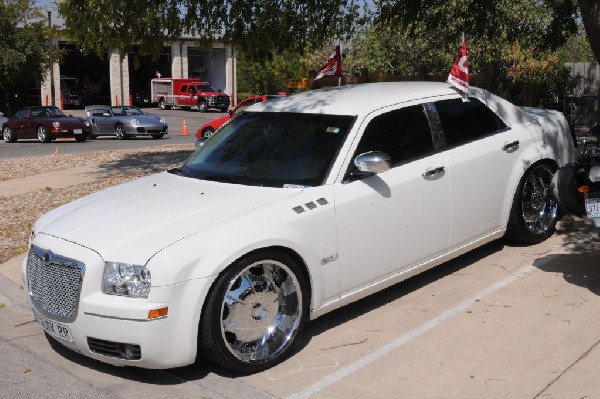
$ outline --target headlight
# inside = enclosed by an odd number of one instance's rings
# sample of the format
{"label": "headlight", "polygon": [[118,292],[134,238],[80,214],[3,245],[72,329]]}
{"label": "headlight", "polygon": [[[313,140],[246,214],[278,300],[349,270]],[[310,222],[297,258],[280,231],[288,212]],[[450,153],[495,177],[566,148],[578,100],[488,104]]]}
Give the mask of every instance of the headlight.
{"label": "headlight", "polygon": [[90,127],[90,122],[86,120],[85,119],[84,124],[88,127]]}
{"label": "headlight", "polygon": [[166,124],[167,123],[165,119],[161,117],[159,120],[160,123]]}
{"label": "headlight", "polygon": [[150,272],[147,267],[138,265],[133,265],[116,262],[106,262],[105,266],[103,282],[103,292],[107,294],[125,296],[137,298],[147,298],[150,290],[151,282],[151,277]]}
{"label": "headlight", "polygon": [[52,123],[53,127],[56,129],[58,129],[60,126],[60,122],[56,121]]}
{"label": "headlight", "polygon": [[139,125],[140,123],[141,122],[137,119],[133,118],[129,120],[130,124],[133,125]]}

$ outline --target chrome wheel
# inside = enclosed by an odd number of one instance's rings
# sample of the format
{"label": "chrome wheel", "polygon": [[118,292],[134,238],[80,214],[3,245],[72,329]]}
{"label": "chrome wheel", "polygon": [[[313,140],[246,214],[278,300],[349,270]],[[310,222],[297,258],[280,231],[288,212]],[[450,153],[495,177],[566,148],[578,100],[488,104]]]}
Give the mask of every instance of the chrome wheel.
{"label": "chrome wheel", "polygon": [[519,184],[510,213],[506,234],[507,238],[520,243],[531,244],[539,243],[553,234],[558,218],[558,204],[552,192],[551,182],[555,169],[551,164],[540,163],[533,166],[527,171]]}
{"label": "chrome wheel", "polygon": [[116,125],[115,130],[115,135],[118,140],[121,140],[126,138],[125,129],[125,127],[120,123]]}
{"label": "chrome wheel", "polygon": [[5,126],[3,130],[3,137],[5,142],[10,143],[15,142],[16,140],[16,139],[13,135],[11,127]]}
{"label": "chrome wheel", "polygon": [[201,112],[206,112],[208,108],[208,104],[204,101],[199,101],[197,105],[198,111]]}
{"label": "chrome wheel", "polygon": [[214,134],[214,130],[211,128],[209,127],[205,129],[204,130],[202,133],[202,137],[206,137],[206,138],[210,137]]}
{"label": "chrome wheel", "polygon": [[308,291],[307,284],[301,269],[294,258],[282,252],[265,250],[247,256],[231,265],[215,282],[206,300],[199,328],[199,349],[205,357],[231,370],[242,373],[252,373],[264,370],[280,362],[292,353],[308,314],[308,303],[305,299]]}
{"label": "chrome wheel", "polygon": [[534,234],[542,234],[552,227],[557,218],[558,206],[551,189],[549,189],[553,174],[552,170],[546,165],[533,169],[526,179],[523,187],[522,198],[522,216],[529,231]]}
{"label": "chrome wheel", "polygon": [[232,279],[228,286],[221,311],[221,331],[228,350],[241,361],[263,362],[278,356],[288,345],[298,328],[302,311],[302,296],[299,291],[299,287],[294,275],[287,266],[279,262],[270,260],[264,260],[248,266]]}
{"label": "chrome wheel", "polygon": [[48,133],[48,129],[43,125],[39,125],[37,129],[37,133],[38,141],[45,143],[50,142],[51,140]]}

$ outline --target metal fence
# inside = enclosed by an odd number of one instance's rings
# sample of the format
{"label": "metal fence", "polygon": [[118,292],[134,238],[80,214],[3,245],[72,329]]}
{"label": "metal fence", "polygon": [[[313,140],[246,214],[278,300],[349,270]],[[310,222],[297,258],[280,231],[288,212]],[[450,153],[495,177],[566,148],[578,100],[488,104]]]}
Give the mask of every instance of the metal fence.
{"label": "metal fence", "polygon": [[563,113],[567,119],[576,136],[585,136],[594,127],[598,124],[598,97],[594,96],[573,96],[571,97],[565,97],[557,99],[540,99],[536,102],[538,107],[557,110]]}

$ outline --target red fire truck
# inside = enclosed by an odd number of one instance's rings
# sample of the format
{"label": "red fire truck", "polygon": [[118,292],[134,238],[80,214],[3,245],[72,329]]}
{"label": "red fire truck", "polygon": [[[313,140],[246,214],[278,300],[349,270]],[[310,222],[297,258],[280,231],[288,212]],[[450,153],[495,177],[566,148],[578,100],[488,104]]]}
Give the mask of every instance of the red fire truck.
{"label": "red fire truck", "polygon": [[203,112],[211,108],[218,109],[222,112],[226,112],[230,104],[230,100],[229,96],[213,88],[209,83],[196,79],[174,78],[155,78],[151,80],[151,95],[152,101],[158,103],[159,107],[163,109],[169,109],[173,106],[188,109],[196,109]]}

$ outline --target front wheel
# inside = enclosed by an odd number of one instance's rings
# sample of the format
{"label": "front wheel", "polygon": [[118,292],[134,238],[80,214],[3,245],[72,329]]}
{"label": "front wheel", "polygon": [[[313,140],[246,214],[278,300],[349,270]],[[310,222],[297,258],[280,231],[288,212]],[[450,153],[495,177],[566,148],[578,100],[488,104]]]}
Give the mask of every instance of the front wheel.
{"label": "front wheel", "polygon": [[47,143],[52,141],[48,131],[47,127],[43,125],[39,125],[37,129],[37,133],[38,141],[43,143]]}
{"label": "front wheel", "polygon": [[120,123],[118,123],[115,127],[115,135],[118,140],[122,140],[127,138],[124,125]]}
{"label": "front wheel", "polygon": [[282,361],[291,354],[307,317],[308,299],[305,295],[308,291],[302,271],[294,259],[285,253],[269,251],[253,254],[233,264],[217,279],[208,296],[200,323],[200,335],[199,346],[205,356],[224,367],[239,373],[255,373],[266,369]]}
{"label": "front wheel", "polygon": [[162,139],[163,135],[164,134],[155,134],[151,136],[153,139]]}
{"label": "front wheel", "polygon": [[551,185],[553,174],[557,168],[545,163],[540,163],[531,167],[525,174],[521,180],[514,198],[509,218],[506,235],[509,240],[525,244],[535,244],[543,241],[553,235],[558,218],[558,204],[553,194]]}
{"label": "front wheel", "polygon": [[87,140],[88,136],[84,134],[80,135],[75,136],[76,142],[85,142]]}
{"label": "front wheel", "polygon": [[11,128],[7,126],[5,126],[3,130],[3,135],[4,141],[8,143],[12,143],[16,142],[16,138],[13,133]]}
{"label": "front wheel", "polygon": [[207,111],[208,109],[208,104],[204,101],[199,101],[197,105],[198,111],[203,113]]}
{"label": "front wheel", "polygon": [[212,136],[215,132],[213,128],[209,127],[206,127],[202,132],[202,137],[203,137],[207,138]]}

